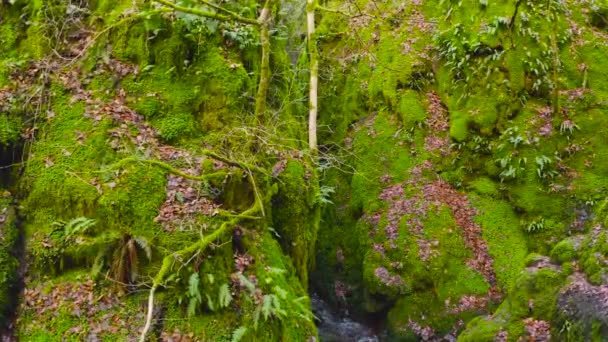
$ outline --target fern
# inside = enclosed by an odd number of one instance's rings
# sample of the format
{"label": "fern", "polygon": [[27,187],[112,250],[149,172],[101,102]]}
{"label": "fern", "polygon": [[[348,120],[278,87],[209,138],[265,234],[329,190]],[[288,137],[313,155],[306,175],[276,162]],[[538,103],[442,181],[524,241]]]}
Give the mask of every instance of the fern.
{"label": "fern", "polygon": [[196,299],[191,297],[188,303],[187,313],[188,317],[191,317],[195,315],[196,313],[196,309],[199,303],[201,303]]}
{"label": "fern", "polygon": [[286,299],[287,293],[288,292],[278,286],[274,286],[273,291],[282,299]]}
{"label": "fern", "polygon": [[205,294],[207,300],[207,304],[208,308],[212,311],[215,311],[216,309],[215,304],[211,298],[208,294]]}
{"label": "fern", "polygon": [[88,231],[92,227],[96,224],[96,220],[83,217],[78,217],[67,222],[61,221],[54,222],[50,225],[63,230],[63,236],[68,237],[78,234],[82,234]]}
{"label": "fern", "polygon": [[286,312],[281,308],[280,302],[277,296],[273,294],[264,295],[262,304],[261,308],[261,312],[265,320],[272,316],[279,318],[286,316]]}
{"label": "fern", "polygon": [[199,288],[200,281],[200,277],[198,273],[192,273],[192,274],[189,279],[189,289],[188,287],[189,296],[195,298],[200,302],[202,301],[202,297]]}
{"label": "fern", "polygon": [[222,308],[228,307],[232,301],[233,299],[232,294],[231,296],[230,290],[228,284],[224,284],[220,287],[219,292],[219,306]]}
{"label": "fern", "polygon": [[271,316],[272,312],[272,308],[273,302],[272,297],[273,299],[274,295],[264,295],[262,304],[261,311],[265,320],[266,320]]}
{"label": "fern", "polygon": [[238,273],[239,281],[243,286],[245,286],[251,294],[254,294],[255,292],[255,285],[246,277],[241,273]]}
{"label": "fern", "polygon": [[148,260],[152,260],[152,250],[150,245],[148,241],[145,237],[137,236],[132,238],[142,251],[144,251],[146,256]]}
{"label": "fern", "polygon": [[330,199],[331,195],[336,191],[333,187],[325,186],[321,186],[315,196],[315,203],[324,205],[325,204],[333,204],[333,203]]}
{"label": "fern", "polygon": [[247,328],[242,326],[238,327],[233,333],[232,338],[232,342],[239,342],[244,336],[247,331]]}
{"label": "fern", "polygon": [[308,302],[309,298],[308,296],[303,296],[296,299],[290,303],[295,304],[296,308],[299,309],[297,315],[307,321],[312,322],[314,317],[314,316],[310,310],[309,311],[309,306]]}
{"label": "fern", "polygon": [[192,273],[189,279],[188,293],[189,299],[187,311],[188,316],[191,317],[195,315],[197,306],[202,302],[202,297],[199,288],[200,281],[200,277],[198,273]]}

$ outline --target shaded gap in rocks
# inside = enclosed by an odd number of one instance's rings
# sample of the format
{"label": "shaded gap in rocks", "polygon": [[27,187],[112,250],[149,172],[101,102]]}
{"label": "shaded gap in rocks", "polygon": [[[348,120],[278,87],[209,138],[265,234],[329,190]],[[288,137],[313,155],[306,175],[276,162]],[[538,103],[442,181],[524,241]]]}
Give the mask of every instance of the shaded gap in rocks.
{"label": "shaded gap in rocks", "polygon": [[16,232],[16,239],[6,244],[0,241],[0,248],[4,248],[7,252],[10,258],[17,261],[7,277],[9,283],[6,288],[8,301],[4,307],[0,306],[0,316],[5,318],[0,324],[0,341],[5,342],[19,341],[15,335],[15,323],[18,312],[18,306],[24,287],[24,282],[27,266],[25,248],[25,238],[17,198],[15,195],[17,182],[25,166],[26,157],[24,141],[18,141],[10,145],[0,145],[0,197],[10,200],[8,206],[0,215],[0,233],[4,233],[9,229],[14,229]]}

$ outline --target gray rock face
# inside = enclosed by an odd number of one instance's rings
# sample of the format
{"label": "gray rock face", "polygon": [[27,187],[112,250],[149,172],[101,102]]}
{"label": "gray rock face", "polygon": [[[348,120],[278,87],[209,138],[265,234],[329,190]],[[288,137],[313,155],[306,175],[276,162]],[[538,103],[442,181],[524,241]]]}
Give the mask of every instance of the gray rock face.
{"label": "gray rock face", "polygon": [[580,322],[590,327],[594,323],[601,323],[604,329],[608,330],[608,285],[595,286],[589,283],[582,274],[578,273],[573,275],[574,281],[562,291],[558,298],[557,309],[567,320],[572,321]]}

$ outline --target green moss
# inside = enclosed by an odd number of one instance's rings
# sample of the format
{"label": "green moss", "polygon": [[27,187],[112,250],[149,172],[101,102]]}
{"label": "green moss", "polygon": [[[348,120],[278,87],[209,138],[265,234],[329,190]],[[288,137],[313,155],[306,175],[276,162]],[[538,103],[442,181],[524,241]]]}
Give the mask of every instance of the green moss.
{"label": "green moss", "polygon": [[503,330],[506,322],[493,319],[484,316],[480,316],[473,319],[469,322],[467,326],[467,330],[463,334],[458,337],[458,342],[477,342],[488,341],[486,342],[494,341],[496,335],[502,330]]}
{"label": "green moss", "polygon": [[466,140],[468,133],[468,118],[464,113],[452,112],[450,118],[450,137],[459,142]]}
{"label": "green moss", "polygon": [[314,264],[314,254],[318,228],[318,213],[315,209],[316,204],[317,189],[315,184],[311,184],[311,170],[296,160],[290,159],[285,162],[284,168],[278,176],[279,190],[277,194],[273,199],[273,224],[280,237],[283,249],[292,259],[304,287],[308,287],[308,271]]}
{"label": "green moss", "polygon": [[562,272],[566,275],[571,275],[574,273],[575,269],[574,265],[570,262],[564,262],[562,265]]}
{"label": "green moss", "polygon": [[579,263],[591,283],[595,285],[599,285],[603,283],[603,279],[608,275],[608,270],[602,260],[608,255],[608,241],[606,233],[601,233],[597,236],[593,238],[593,233],[587,236],[581,243],[579,259]]}
{"label": "green moss", "polygon": [[404,128],[408,129],[423,121],[426,117],[426,112],[420,103],[419,96],[415,91],[409,90],[401,95],[396,111],[400,115]]}
{"label": "green moss", "polygon": [[574,242],[570,240],[565,240],[555,245],[555,246],[552,250],[550,255],[553,260],[560,263],[564,263],[572,261],[576,257],[576,252],[574,246]]}
{"label": "green moss", "polygon": [[194,132],[195,122],[192,116],[186,113],[176,113],[169,116],[163,117],[154,123],[159,132],[159,136],[164,140],[169,142],[178,139],[176,138],[185,139]]}
{"label": "green moss", "polygon": [[524,319],[528,317],[551,322],[556,316],[556,309],[557,299],[560,289],[565,284],[565,275],[547,268],[543,268],[533,273],[525,272],[517,279],[507,296],[497,310],[491,316],[479,317],[470,321],[465,331],[459,336],[458,341],[493,341],[496,334],[502,330],[506,331],[510,340],[516,340],[524,335]]}
{"label": "green moss", "polygon": [[523,63],[522,51],[518,49],[514,49],[509,51],[506,58],[506,62],[508,67],[509,73],[509,78],[510,86],[514,94],[517,94],[522,91],[525,87],[525,69]]}
{"label": "green moss", "polygon": [[490,196],[493,197],[497,197],[499,194],[498,188],[495,182],[490,179],[486,177],[481,177],[476,179],[469,185],[471,189],[480,195]]}
{"label": "green moss", "polygon": [[484,198],[474,198],[473,202],[478,211],[476,219],[482,229],[484,239],[488,245],[489,253],[493,259],[495,273],[500,287],[505,290],[510,288],[519,275],[520,271],[524,266],[527,253],[527,241],[519,226],[519,219],[509,204],[503,201],[491,200]]}

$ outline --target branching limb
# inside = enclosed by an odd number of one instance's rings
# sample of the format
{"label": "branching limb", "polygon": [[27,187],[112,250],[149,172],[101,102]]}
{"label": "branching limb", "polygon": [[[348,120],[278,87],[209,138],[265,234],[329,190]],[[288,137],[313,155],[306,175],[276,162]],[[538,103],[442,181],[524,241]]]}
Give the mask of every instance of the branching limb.
{"label": "branching limb", "polygon": [[203,150],[201,153],[204,155],[217,160],[225,163],[231,166],[237,167],[245,170],[249,170],[264,174],[267,172],[265,170],[254,165],[238,161],[231,160],[212,151],[208,150]]}
{"label": "branching limb", "polygon": [[[146,322],[140,337],[140,342],[144,342],[150,329],[153,320],[154,300],[154,296],[157,289],[161,286],[176,260],[183,260],[189,258],[192,254],[201,252],[205,249],[212,243],[228,233],[232,227],[236,225],[242,220],[253,216],[258,212],[262,211],[262,203],[256,195],[256,200],[253,206],[240,214],[236,215],[231,219],[222,223],[218,229],[206,237],[187,247],[164,257],[160,270],[154,278],[152,286],[149,293],[147,313],[146,318]],[[248,176],[252,177],[250,172]]]}
{"label": "branching limb", "polygon": [[[224,21],[231,21],[260,26],[260,22],[256,20],[243,17],[233,12],[223,9],[222,8],[222,12],[226,13],[225,15],[214,12],[206,11],[195,8],[181,6],[167,0],[154,0],[154,1],[180,12],[192,14],[208,18]],[[209,6],[218,9],[216,8],[220,6],[213,6],[209,3],[205,3]]]}
{"label": "branching limb", "polygon": [[187,179],[198,181],[208,181],[215,178],[218,179],[223,179],[227,174],[227,172],[222,171],[209,174],[205,174],[200,176],[191,175],[177,169],[166,163],[156,160],[141,159],[133,157],[129,157],[119,161],[116,164],[112,165],[110,169],[104,170],[101,172],[105,172],[109,170],[118,169],[128,164],[133,163],[139,163],[153,165],[158,167],[170,173],[181,177]]}
{"label": "branching limb", "polygon": [[346,12],[340,10],[327,8],[322,6],[318,4],[316,4],[314,8],[325,12],[335,13],[343,15],[349,17],[353,16],[352,15]]}
{"label": "branching limb", "polygon": [[[106,172],[111,170],[118,169],[128,164],[135,163],[141,163],[156,166],[172,174],[188,179],[198,181],[207,181],[214,178],[219,179],[224,178],[228,173],[224,171],[220,171],[199,176],[191,175],[175,168],[169,164],[158,160],[148,159],[142,159],[134,157],[127,157],[117,162],[109,168],[98,172]],[[203,150],[201,153],[206,156],[222,162],[230,166],[236,167],[249,172],[254,171],[261,174],[266,174],[265,170],[254,165],[229,159],[214,152],[209,150]]]}
{"label": "branching limb", "polygon": [[220,6],[210,2],[206,0],[197,0],[202,3],[204,3],[203,4],[215,9],[215,10],[223,12],[230,16],[235,18],[239,18],[239,21],[248,22],[246,21],[252,20],[247,18],[243,17],[236,13]]}

